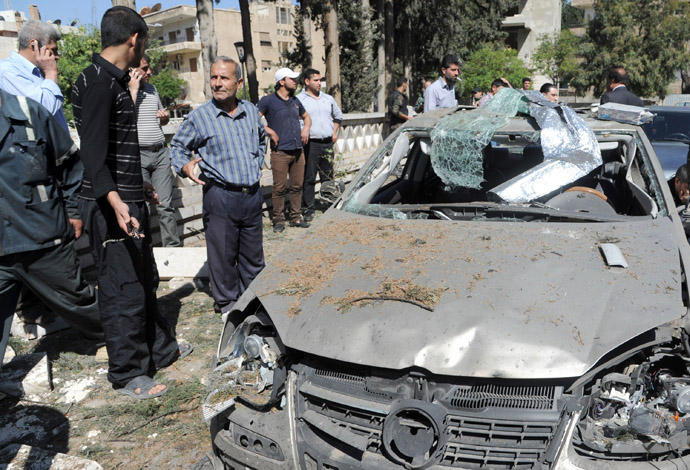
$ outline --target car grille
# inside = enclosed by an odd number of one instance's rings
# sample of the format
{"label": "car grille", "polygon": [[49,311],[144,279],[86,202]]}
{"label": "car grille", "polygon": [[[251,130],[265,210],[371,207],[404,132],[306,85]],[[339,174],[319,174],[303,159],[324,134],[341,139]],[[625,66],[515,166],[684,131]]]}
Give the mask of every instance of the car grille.
{"label": "car grille", "polygon": [[[441,432],[448,437],[443,448],[439,450],[440,458],[435,468],[492,469],[540,469],[545,452],[557,429],[560,413],[557,408],[557,400],[564,390],[559,386],[517,386],[501,384],[497,381],[443,384],[424,377],[430,384],[428,389],[433,391],[433,402],[442,404],[446,411]],[[301,450],[313,458],[322,452],[315,452],[312,447],[332,446],[344,453],[353,454],[353,447],[382,457],[386,456],[383,441],[384,422],[395,400],[407,398],[406,385],[410,390],[411,376],[374,377],[371,370],[354,370],[331,364],[329,368],[320,363],[316,368],[305,365],[297,366],[298,374],[297,418],[306,424],[310,432],[304,434]],[[337,469],[338,465],[328,461],[329,468]]]}
{"label": "car grille", "polygon": [[492,407],[516,409],[551,410],[554,406],[554,400],[555,388],[543,386],[536,387],[522,386],[505,386],[490,384],[479,384],[474,386],[458,387],[454,390],[451,403],[454,408],[481,409]]}

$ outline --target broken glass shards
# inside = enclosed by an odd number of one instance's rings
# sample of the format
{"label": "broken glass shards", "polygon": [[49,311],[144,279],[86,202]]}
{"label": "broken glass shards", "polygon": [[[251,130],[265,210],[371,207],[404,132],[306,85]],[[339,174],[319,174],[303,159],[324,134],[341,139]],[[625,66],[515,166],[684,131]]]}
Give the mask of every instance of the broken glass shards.
{"label": "broken glass shards", "polygon": [[473,111],[456,113],[441,120],[431,133],[432,142],[431,161],[434,170],[444,183],[452,187],[462,187],[478,189],[483,181],[483,150],[489,143],[495,131],[508,123],[510,117],[514,116],[519,112],[527,113],[529,103],[524,94],[512,89],[502,88],[484,107]]}

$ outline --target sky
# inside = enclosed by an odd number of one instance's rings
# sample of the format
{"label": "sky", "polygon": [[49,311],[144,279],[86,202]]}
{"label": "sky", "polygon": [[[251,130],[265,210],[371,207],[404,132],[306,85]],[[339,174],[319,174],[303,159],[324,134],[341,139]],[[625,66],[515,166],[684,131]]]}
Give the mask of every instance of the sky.
{"label": "sky", "polygon": [[[28,19],[29,15],[28,5],[37,4],[41,15],[41,19],[45,21],[59,19],[67,26],[76,18],[81,25],[98,24],[105,11],[112,6],[112,0],[0,0],[0,10],[7,10],[8,4],[11,5],[9,9],[23,11]],[[137,11],[146,6],[150,7],[159,2],[161,3],[163,9],[179,5],[196,5],[195,0],[136,0]],[[221,0],[215,7],[239,9],[238,0]]]}

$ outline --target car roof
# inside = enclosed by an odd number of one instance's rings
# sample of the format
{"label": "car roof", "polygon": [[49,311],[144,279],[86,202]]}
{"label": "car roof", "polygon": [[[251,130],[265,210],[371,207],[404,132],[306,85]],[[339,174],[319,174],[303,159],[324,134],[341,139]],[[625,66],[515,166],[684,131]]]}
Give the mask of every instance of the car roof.
{"label": "car roof", "polygon": [[690,114],[690,107],[680,106],[652,106],[647,109],[651,112],[658,112],[680,114]]}
{"label": "car roof", "polygon": [[[477,112],[479,109],[471,106],[460,106],[453,108],[439,109],[417,115],[411,120],[406,122],[404,127],[415,128],[424,127],[433,128],[444,118],[462,112]],[[593,117],[590,112],[579,114],[590,127],[594,131],[634,131],[640,128],[639,126],[608,120],[601,120]],[[509,122],[498,130],[501,132],[527,132],[539,130],[535,120],[528,116],[521,115],[508,118]],[[674,106],[669,109],[678,110]],[[690,112],[690,108],[685,111]]]}

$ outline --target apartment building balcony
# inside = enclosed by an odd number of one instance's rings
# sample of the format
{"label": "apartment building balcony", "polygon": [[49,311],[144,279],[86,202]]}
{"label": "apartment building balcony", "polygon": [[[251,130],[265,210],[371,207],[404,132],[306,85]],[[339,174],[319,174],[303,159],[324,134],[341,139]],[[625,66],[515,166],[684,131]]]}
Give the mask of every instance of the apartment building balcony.
{"label": "apartment building balcony", "polygon": [[179,5],[174,7],[148,14],[143,16],[144,19],[149,26],[155,26],[156,23],[167,24],[190,19],[196,19],[196,9],[194,6],[184,5]]}
{"label": "apartment building balcony", "polygon": [[162,45],[163,51],[167,54],[183,54],[188,53],[197,52],[201,50],[201,46],[200,42],[183,40],[172,43],[168,41],[168,42]]}
{"label": "apartment building balcony", "polygon": [[571,0],[570,5],[576,8],[585,9],[593,8],[594,6],[595,0]]}
{"label": "apartment building balcony", "polygon": [[502,23],[502,29],[507,31],[512,30],[531,30],[531,23],[530,18],[523,14],[517,14],[512,16],[505,18]]}

